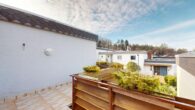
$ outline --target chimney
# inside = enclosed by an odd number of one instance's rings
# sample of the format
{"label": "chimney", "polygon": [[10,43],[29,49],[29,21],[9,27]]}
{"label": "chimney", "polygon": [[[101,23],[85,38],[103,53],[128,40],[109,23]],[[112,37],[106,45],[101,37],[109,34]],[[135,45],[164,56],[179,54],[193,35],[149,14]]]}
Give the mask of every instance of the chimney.
{"label": "chimney", "polygon": [[152,55],[153,55],[151,51],[148,51],[147,53],[148,59],[152,59]]}

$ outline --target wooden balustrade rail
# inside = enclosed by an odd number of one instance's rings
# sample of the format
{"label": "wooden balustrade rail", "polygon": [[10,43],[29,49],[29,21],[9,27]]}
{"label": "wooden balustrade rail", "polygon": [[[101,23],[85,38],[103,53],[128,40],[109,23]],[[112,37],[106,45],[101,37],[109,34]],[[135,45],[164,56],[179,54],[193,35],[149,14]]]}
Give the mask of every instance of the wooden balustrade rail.
{"label": "wooden balustrade rail", "polygon": [[72,106],[73,110],[195,110],[195,101],[178,97],[166,98],[153,95],[150,95],[135,91],[132,91],[126,90],[118,86],[112,84],[104,83],[99,81],[87,79],[79,76],[78,75],[74,75],[72,76],[73,88],[73,99]]}

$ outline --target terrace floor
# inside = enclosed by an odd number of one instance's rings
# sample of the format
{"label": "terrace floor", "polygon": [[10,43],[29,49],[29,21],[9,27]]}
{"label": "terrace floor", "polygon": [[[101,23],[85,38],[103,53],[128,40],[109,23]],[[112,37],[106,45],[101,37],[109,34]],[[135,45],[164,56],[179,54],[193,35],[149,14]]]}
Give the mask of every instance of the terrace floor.
{"label": "terrace floor", "polygon": [[52,87],[46,89],[42,89],[38,91],[34,91],[31,93],[29,93],[14,97],[14,99],[5,99],[1,101],[0,102],[0,110],[72,110],[67,106],[70,106],[72,102],[72,84],[70,83],[66,83],[58,86]]}

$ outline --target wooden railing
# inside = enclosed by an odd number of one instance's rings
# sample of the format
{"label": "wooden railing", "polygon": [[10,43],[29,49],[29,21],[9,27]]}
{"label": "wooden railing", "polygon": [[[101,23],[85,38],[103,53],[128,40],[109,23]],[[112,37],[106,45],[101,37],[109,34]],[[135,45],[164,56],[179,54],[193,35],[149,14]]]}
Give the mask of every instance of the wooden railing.
{"label": "wooden railing", "polygon": [[84,78],[77,75],[73,75],[72,77],[73,85],[73,101],[72,106],[73,110],[195,110],[195,101],[177,97],[169,98],[165,98],[152,95],[145,94],[139,92],[126,90],[118,86],[111,84],[101,82]]}

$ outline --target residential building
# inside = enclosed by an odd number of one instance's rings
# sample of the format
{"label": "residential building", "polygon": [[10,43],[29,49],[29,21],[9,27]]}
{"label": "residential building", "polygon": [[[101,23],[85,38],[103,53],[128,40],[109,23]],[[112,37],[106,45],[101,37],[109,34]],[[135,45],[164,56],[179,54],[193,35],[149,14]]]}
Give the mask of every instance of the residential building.
{"label": "residential building", "polygon": [[96,56],[96,43],[98,36],[94,34],[78,29],[65,25],[62,23],[42,16],[27,12],[23,10],[17,9],[13,7],[4,6],[0,6],[0,70],[0,97],[12,96],[34,90],[62,83],[67,81],[71,81],[70,75],[76,73],[81,72],[83,67],[87,65],[94,65],[97,59]]}
{"label": "residential building", "polygon": [[116,62],[123,64],[125,67],[126,68],[127,63],[130,61],[134,62],[138,65],[139,65],[141,69],[141,73],[149,75],[164,75],[162,76],[169,75],[176,75],[176,67],[175,58],[173,57],[152,57],[152,54],[148,53],[145,51],[114,51],[108,50],[110,51],[100,52],[99,51],[98,60],[99,61]]}
{"label": "residential building", "polygon": [[143,71],[144,69],[144,62],[146,58],[147,60],[147,52],[145,51],[115,51],[109,52],[110,51],[106,52],[99,52],[98,60],[101,61],[113,62],[117,62],[123,64],[125,67],[126,68],[127,63],[130,61],[134,62],[138,65],[140,66],[141,70],[141,72],[145,72]]}
{"label": "residential building", "polygon": [[193,53],[186,53],[178,55],[176,55],[177,72],[177,95],[180,97],[182,97],[190,99],[195,100],[195,90],[193,84],[195,84],[195,53],[191,52]]}
{"label": "residential building", "polygon": [[146,59],[144,62],[144,73],[150,75],[163,75],[161,76],[170,75],[176,75],[176,66],[175,57],[154,57],[151,59]]}
{"label": "residential building", "polygon": [[[97,47],[96,50],[97,60],[99,60],[99,53],[102,52],[112,52],[113,50],[112,49],[104,48]],[[106,61],[106,56],[104,54],[102,57],[103,62],[104,61]],[[104,59],[104,60],[103,61],[103,59]]]}

